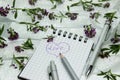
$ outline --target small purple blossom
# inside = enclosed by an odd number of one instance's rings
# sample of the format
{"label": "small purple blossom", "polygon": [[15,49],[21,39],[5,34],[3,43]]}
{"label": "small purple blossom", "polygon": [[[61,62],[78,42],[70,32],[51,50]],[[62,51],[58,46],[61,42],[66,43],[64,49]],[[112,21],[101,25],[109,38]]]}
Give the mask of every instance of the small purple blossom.
{"label": "small purple blossom", "polygon": [[53,42],[53,41],[55,37],[51,35],[50,36],[49,35],[47,39],[46,37],[47,41],[48,42]]}
{"label": "small purple blossom", "polygon": [[43,16],[41,14],[37,14],[37,18],[40,20],[42,20]]}
{"label": "small purple blossom", "polygon": [[94,19],[96,14],[97,13],[90,13],[90,18]]}
{"label": "small purple blossom", "polygon": [[53,42],[53,37],[51,37],[47,39],[47,42]]}
{"label": "small purple blossom", "polygon": [[40,32],[38,31],[40,30],[39,27],[35,27],[32,29],[34,33]]}
{"label": "small purple blossom", "polygon": [[96,32],[95,28],[94,28],[90,25],[85,25],[84,28],[85,35],[90,38],[94,37],[96,34]]}
{"label": "small purple blossom", "polygon": [[47,16],[49,12],[45,9],[42,9],[41,13],[43,14],[41,15]]}
{"label": "small purple blossom", "polygon": [[36,5],[34,4],[38,1],[36,0],[28,0],[29,4],[32,5]]}
{"label": "small purple blossom", "polygon": [[15,64],[11,64],[10,67],[14,67],[14,69],[17,69],[17,66]]}
{"label": "small purple blossom", "polygon": [[111,42],[113,43],[117,43],[120,42],[120,35],[118,35],[117,30],[116,31],[113,38],[111,38]]}
{"label": "small purple blossom", "polygon": [[102,6],[105,8],[109,8],[110,7],[110,3],[106,2],[108,3],[106,3]]}
{"label": "small purple blossom", "polygon": [[48,36],[45,38],[42,39],[47,39],[47,42],[53,42],[53,41],[55,37],[51,35],[49,36]]}
{"label": "small purple blossom", "polygon": [[13,30],[15,29],[10,28],[8,30],[7,28],[7,32],[11,35],[7,38],[10,40],[15,40],[19,38],[19,37],[18,33]]}
{"label": "small purple blossom", "polygon": [[77,18],[78,13],[68,13],[70,12],[66,13],[67,16],[72,20],[78,19]]}
{"label": "small purple blossom", "polygon": [[113,43],[115,43],[120,42],[120,38],[112,38],[111,41]]}
{"label": "small purple blossom", "polygon": [[50,20],[51,20],[55,19],[55,16],[53,12],[51,14],[50,12],[48,16]]}
{"label": "small purple blossom", "polygon": [[20,46],[16,46],[15,49],[17,52],[21,52],[25,50]]}
{"label": "small purple blossom", "polygon": [[92,7],[90,7],[86,10],[89,11],[93,11],[95,9]]}
{"label": "small purple blossom", "polygon": [[7,46],[7,44],[2,41],[0,41],[0,48],[3,48]]}
{"label": "small purple blossom", "polygon": [[0,7],[0,15],[3,16],[7,16],[7,14],[8,14],[10,9],[9,6],[8,4],[8,6],[4,7],[6,8]]}

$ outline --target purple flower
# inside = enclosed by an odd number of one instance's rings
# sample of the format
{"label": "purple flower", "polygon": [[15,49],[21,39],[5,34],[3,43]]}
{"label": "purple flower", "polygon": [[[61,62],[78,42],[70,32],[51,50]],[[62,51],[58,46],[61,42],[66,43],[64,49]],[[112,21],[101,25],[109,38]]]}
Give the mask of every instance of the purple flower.
{"label": "purple flower", "polygon": [[110,7],[110,3],[106,2],[108,3],[106,3],[102,6],[105,8],[109,8]]}
{"label": "purple flower", "polygon": [[10,40],[14,40],[18,39],[19,36],[17,32],[14,31],[14,29],[10,28],[6,30],[8,31],[7,32],[11,35],[7,38]]}
{"label": "purple flower", "polygon": [[14,67],[14,69],[17,69],[17,66],[15,64],[11,64],[10,67]]}
{"label": "purple flower", "polygon": [[114,43],[120,42],[120,39],[118,38],[113,38],[112,37],[111,42]]}
{"label": "purple flower", "polygon": [[7,14],[8,14],[10,9],[9,6],[8,4],[8,6],[4,8],[2,7],[0,7],[0,15],[3,16],[7,16]]}
{"label": "purple flower", "polygon": [[92,7],[90,7],[86,10],[89,11],[93,11],[95,9]]}
{"label": "purple flower", "polygon": [[30,5],[36,5],[34,4],[38,1],[36,0],[28,0]]}
{"label": "purple flower", "polygon": [[51,37],[47,39],[47,42],[53,42],[53,37]]}
{"label": "purple flower", "polygon": [[51,20],[55,19],[55,16],[53,12],[51,13],[50,13],[48,17],[49,17],[50,21]]}
{"label": "purple flower", "polygon": [[3,48],[7,46],[7,44],[6,44],[2,41],[0,41],[0,48]]}
{"label": "purple flower", "polygon": [[41,14],[37,14],[37,18],[40,20],[42,20],[43,16]]}
{"label": "purple flower", "polygon": [[15,49],[17,52],[21,52],[25,50],[20,46],[16,46]]}
{"label": "purple flower", "polygon": [[94,19],[95,18],[95,14],[97,13],[90,13],[90,18]]}
{"label": "purple flower", "polygon": [[55,37],[51,35],[49,36],[48,36],[45,38],[42,39],[47,39],[47,42],[53,42],[53,40]]}
{"label": "purple flower", "polygon": [[36,33],[40,30],[39,27],[35,27],[31,30],[35,33]]}
{"label": "purple flower", "polygon": [[77,18],[78,13],[68,13],[70,12],[66,13],[67,16],[72,20],[78,19]]}
{"label": "purple flower", "polygon": [[84,28],[85,35],[90,38],[94,37],[96,33],[96,32],[95,28],[91,27],[91,25],[85,25]]}
{"label": "purple flower", "polygon": [[42,15],[43,15],[47,16],[49,12],[45,9],[42,9],[42,13],[41,11]]}

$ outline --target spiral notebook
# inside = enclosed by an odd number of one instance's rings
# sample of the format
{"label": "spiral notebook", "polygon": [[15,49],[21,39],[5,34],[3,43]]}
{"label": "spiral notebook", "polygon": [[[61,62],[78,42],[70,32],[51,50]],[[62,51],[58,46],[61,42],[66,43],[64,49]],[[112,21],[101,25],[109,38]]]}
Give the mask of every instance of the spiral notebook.
{"label": "spiral notebook", "polygon": [[31,58],[28,62],[23,70],[19,75],[18,77],[22,79],[29,80],[49,80],[49,78],[47,68],[49,65],[51,60],[54,60],[56,64],[58,72],[59,78],[59,80],[72,80],[70,76],[69,75],[61,62],[59,55],[59,53],[61,53],[67,58],[75,72],[79,78],[80,78],[82,74],[90,52],[93,45],[93,41],[92,40],[80,35],[76,34],[66,31],[55,29],[57,30],[51,31],[49,31],[49,35],[51,34],[55,36],[55,37],[52,42],[46,42],[48,41],[44,39],[39,42],[39,46],[37,48],[35,52]]}

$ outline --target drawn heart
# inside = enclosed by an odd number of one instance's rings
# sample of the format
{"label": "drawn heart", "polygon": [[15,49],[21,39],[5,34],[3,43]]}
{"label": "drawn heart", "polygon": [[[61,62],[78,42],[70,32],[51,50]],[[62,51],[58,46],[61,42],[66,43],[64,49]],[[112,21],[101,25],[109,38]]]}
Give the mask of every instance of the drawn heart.
{"label": "drawn heart", "polygon": [[64,54],[68,52],[70,49],[70,45],[68,43],[64,42],[57,43],[53,42],[50,42],[46,45],[46,49],[47,53],[57,56],[59,56],[60,53]]}

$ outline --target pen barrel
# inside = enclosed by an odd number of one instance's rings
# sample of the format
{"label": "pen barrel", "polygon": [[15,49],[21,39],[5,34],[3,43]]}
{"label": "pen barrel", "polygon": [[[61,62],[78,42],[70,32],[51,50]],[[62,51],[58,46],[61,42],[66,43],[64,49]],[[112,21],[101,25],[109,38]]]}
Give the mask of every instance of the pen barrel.
{"label": "pen barrel", "polygon": [[50,65],[51,69],[52,80],[59,80],[59,78],[56,65],[55,64],[52,60],[51,63],[51,67]]}
{"label": "pen barrel", "polygon": [[53,70],[51,73],[52,75],[52,79],[55,80],[59,80],[58,74],[57,70]]}
{"label": "pen barrel", "polygon": [[75,72],[71,66],[68,61],[64,56],[63,58],[61,58],[63,64],[70,75],[70,76],[72,79],[73,80],[79,80],[79,79],[76,74]]}
{"label": "pen barrel", "polygon": [[99,54],[98,54],[100,51],[104,41],[106,40],[104,39],[108,36],[107,35],[109,28],[109,26],[107,25],[105,25],[102,31],[99,39],[93,53],[91,60],[90,65],[94,65],[96,59]]}

